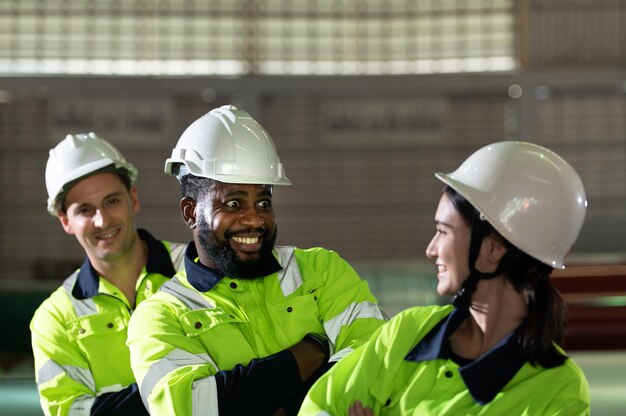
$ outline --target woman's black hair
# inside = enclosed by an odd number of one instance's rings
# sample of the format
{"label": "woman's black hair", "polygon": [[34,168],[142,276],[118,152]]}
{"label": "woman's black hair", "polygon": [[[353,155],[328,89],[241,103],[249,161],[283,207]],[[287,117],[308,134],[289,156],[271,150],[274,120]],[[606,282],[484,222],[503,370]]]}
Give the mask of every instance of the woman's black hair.
{"label": "woman's black hair", "polygon": [[[488,222],[486,235],[493,234],[507,245],[507,254],[502,261],[502,273],[519,293],[528,293],[528,314],[520,328],[520,346],[523,352],[532,364],[538,364],[546,368],[551,368],[562,364],[567,358],[555,348],[554,343],[560,344],[563,340],[565,329],[566,306],[564,300],[549,279],[553,268],[530,256],[511,244],[494,229]],[[444,193],[467,224],[471,226],[473,220],[476,216],[476,209],[461,195],[449,186],[444,186]]]}

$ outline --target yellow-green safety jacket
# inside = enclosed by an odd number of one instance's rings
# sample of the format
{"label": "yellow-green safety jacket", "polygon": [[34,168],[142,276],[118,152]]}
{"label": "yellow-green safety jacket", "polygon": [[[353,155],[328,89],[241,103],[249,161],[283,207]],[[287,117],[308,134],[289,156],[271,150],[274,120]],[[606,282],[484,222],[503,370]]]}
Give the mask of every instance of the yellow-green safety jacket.
{"label": "yellow-green safety jacket", "polygon": [[[126,345],[127,329],[132,310],[128,300],[117,287],[99,275],[86,258],[83,265],[66,280],[36,311],[30,325],[37,383],[41,405],[46,415],[65,415],[128,414],[130,408],[135,415],[145,413],[130,366],[129,350]],[[138,230],[140,238],[146,242],[148,249],[147,263],[137,280],[135,304],[140,304],[151,295],[178,270],[182,268],[185,245],[156,240],[146,230]]]}
{"label": "yellow-green safety jacket", "polygon": [[319,248],[275,247],[278,272],[255,279],[233,279],[199,263],[195,246],[191,242],[185,256],[186,273],[180,273],[162,287],[160,291],[139,306],[130,321],[128,343],[131,353],[131,364],[143,398],[152,415],[168,415],[269,414],[281,407],[297,411],[308,387],[302,385],[295,360],[287,349],[300,341],[309,333],[324,335],[331,343],[331,361],[335,361],[368,340],[371,334],[387,320],[365,281],[361,280],[352,267],[335,252]]}
{"label": "yellow-green safety jacket", "polygon": [[401,312],[375,333],[369,342],[346,357],[325,374],[313,385],[303,403],[299,415],[339,416],[348,414],[348,408],[357,400],[373,410],[374,415],[521,415],[525,416],[544,415],[588,415],[590,404],[588,383],[580,368],[569,358],[561,365],[551,368],[531,365],[520,351],[518,331],[513,331],[491,350],[476,360],[458,364],[449,347],[448,338],[464,319],[467,313],[449,306],[415,307]]}

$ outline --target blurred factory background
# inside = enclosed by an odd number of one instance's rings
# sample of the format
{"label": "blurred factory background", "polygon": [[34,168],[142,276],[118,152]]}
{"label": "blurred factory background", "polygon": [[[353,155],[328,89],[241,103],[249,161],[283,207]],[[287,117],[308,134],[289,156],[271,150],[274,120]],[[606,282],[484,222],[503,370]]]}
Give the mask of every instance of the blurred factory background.
{"label": "blurred factory background", "polygon": [[[586,187],[589,205],[585,226],[570,258],[570,265],[590,267],[577,275],[586,286],[565,273],[573,309],[583,304],[581,322],[597,332],[579,328],[585,342],[572,342],[572,352],[588,373],[592,390],[592,414],[620,414],[626,406],[626,273],[622,264],[626,264],[626,0],[140,0],[4,0],[0,4],[0,308],[7,331],[0,342],[1,385],[4,393],[0,414],[40,414],[34,389],[28,323],[36,306],[83,260],[83,250],[46,211],[44,171],[49,150],[67,134],[93,131],[115,143],[140,172],[138,184],[142,207],[138,223],[159,238],[180,241],[192,239],[178,212],[179,189],[175,180],[163,174],[163,164],[185,127],[212,108],[229,102],[251,113],[272,135],[293,186],[275,189],[275,205],[280,227],[279,244],[328,247],[339,252],[367,279],[390,316],[411,305],[440,302],[434,291],[434,270],[423,254],[433,232],[433,217],[441,186],[432,173],[453,171],[472,151],[493,141],[521,139],[541,144],[558,152],[578,170]],[[605,280],[602,290],[593,290],[593,274]],[[604,320],[605,326],[588,321],[590,314]]]}

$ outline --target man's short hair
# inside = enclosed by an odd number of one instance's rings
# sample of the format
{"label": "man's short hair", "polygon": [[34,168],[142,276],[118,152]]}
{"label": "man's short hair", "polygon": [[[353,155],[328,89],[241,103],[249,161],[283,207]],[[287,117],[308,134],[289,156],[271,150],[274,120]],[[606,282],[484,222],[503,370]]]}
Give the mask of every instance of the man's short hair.
{"label": "man's short hair", "polygon": [[183,198],[188,197],[196,201],[200,200],[209,192],[213,189],[217,182],[216,180],[204,177],[196,176],[191,174],[187,174],[180,177],[181,195]]}
{"label": "man's short hair", "polygon": [[65,202],[66,196],[73,186],[79,182],[91,176],[102,173],[113,173],[118,176],[128,191],[131,189],[131,174],[126,168],[118,168],[113,165],[109,165],[83,176],[68,183],[63,186],[63,190],[58,194],[55,205],[58,207],[61,212],[66,213],[67,211],[66,200]]}

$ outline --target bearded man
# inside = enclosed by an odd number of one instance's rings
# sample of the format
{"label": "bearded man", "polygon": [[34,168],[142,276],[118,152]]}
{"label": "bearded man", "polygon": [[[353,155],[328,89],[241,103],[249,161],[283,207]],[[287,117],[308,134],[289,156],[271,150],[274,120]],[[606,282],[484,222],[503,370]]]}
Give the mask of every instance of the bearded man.
{"label": "bearded man", "polygon": [[176,276],[136,310],[130,321],[128,343],[131,353],[131,363],[144,403],[152,415],[296,415],[309,386],[336,362],[355,348],[365,343],[386,318],[367,285],[349,264],[335,252],[321,248],[275,247],[277,225],[272,204],[273,185],[290,185],[270,135],[249,114],[232,106],[224,106],[213,110],[190,125],[181,136],[165,166],[165,172],[176,177],[181,185],[180,212],[194,236],[185,254],[185,270]]}

